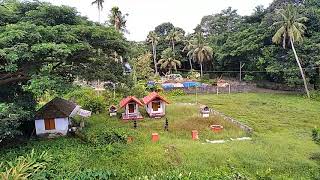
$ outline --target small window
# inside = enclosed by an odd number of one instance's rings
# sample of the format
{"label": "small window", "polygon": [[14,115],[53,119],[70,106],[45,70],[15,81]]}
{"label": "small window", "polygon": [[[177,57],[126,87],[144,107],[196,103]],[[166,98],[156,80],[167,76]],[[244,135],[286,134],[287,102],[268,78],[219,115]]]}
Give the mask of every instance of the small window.
{"label": "small window", "polygon": [[55,128],[55,119],[53,118],[49,118],[51,119],[46,119],[44,120],[45,126],[45,130],[54,130]]}

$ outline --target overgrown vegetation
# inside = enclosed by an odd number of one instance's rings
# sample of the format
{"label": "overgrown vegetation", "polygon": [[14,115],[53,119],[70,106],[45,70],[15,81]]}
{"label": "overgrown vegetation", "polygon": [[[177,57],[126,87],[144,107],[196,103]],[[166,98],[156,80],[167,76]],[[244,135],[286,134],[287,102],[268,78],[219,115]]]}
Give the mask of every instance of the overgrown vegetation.
{"label": "overgrown vegetation", "polygon": [[13,161],[8,162],[4,163],[4,162],[0,163],[0,177],[2,180],[31,179],[29,178],[36,179],[41,179],[41,173],[47,168],[48,164],[52,161],[52,157],[46,152],[43,152],[39,154],[35,153],[34,148],[29,155],[23,156],[21,156],[16,159]]}
{"label": "overgrown vegetation", "polygon": [[[103,177],[133,179],[148,177],[150,179],[155,178],[160,179],[177,178],[203,179],[212,178],[233,179],[237,177],[252,179],[266,178],[279,179],[313,179],[319,177],[319,166],[316,154],[319,152],[319,146],[313,142],[310,133],[314,126],[320,126],[318,119],[318,112],[319,102],[307,100],[295,95],[267,94],[235,94],[231,95],[198,95],[198,101],[227,114],[245,123],[254,128],[253,140],[228,142],[224,144],[203,144],[206,139],[215,140],[246,136],[246,134],[213,117],[207,120],[198,118],[199,109],[193,105],[187,105],[191,102],[195,102],[195,95],[172,96],[169,100],[173,103],[188,103],[184,104],[172,104],[167,107],[167,117],[169,121],[169,133],[163,130],[165,120],[152,120],[146,119],[138,124],[138,129],[133,129],[133,122],[124,123],[116,117],[111,119],[106,113],[95,115],[87,121],[81,137],[85,140],[69,137],[50,140],[34,140],[25,145],[9,149],[1,149],[0,154],[0,161],[10,161],[18,156],[28,154],[32,148],[40,152],[46,150],[52,157],[53,161],[44,173],[47,178],[92,177]],[[221,123],[227,128],[220,134],[212,134],[208,126],[213,123]],[[196,127],[199,131],[200,142],[192,142],[190,130]],[[151,132],[158,132],[161,140],[157,143],[151,143]],[[129,136],[133,137],[133,143],[125,142]],[[90,137],[87,141],[85,137]]]}
{"label": "overgrown vegetation", "polygon": [[[314,84],[316,89],[320,87],[319,55],[320,29],[320,3],[316,0],[276,0],[268,7],[257,7],[251,16],[241,16],[233,8],[228,8],[219,13],[203,17],[193,33],[186,35],[184,30],[168,22],[158,25],[148,36],[146,42],[128,42],[125,38],[127,14],[123,14],[118,7],[112,8],[107,25],[90,21],[86,18],[79,15],[75,9],[64,6],[56,6],[43,2],[0,1],[0,147],[11,143],[12,148],[0,149],[0,179],[201,179],[320,179],[319,148],[314,142],[320,143],[319,121],[320,93],[316,90],[310,93],[313,102],[296,95],[264,94],[203,95],[199,96],[186,95],[184,91],[178,89],[163,93],[172,103],[167,110],[169,126],[169,132],[163,131],[165,119],[139,121],[137,130],[133,128],[132,122],[125,123],[116,118],[110,118],[104,111],[112,104],[118,104],[122,97],[133,95],[141,99],[150,91],[162,91],[161,87],[152,85],[146,86],[148,80],[160,80],[160,75],[179,70],[192,80],[196,80],[213,85],[217,83],[213,78],[225,76],[237,77],[240,64],[244,66],[243,80],[248,81],[262,80],[292,86],[294,90],[304,84],[301,75],[306,75],[305,84]],[[29,137],[33,129],[33,117],[35,110],[56,96],[60,96],[76,102],[84,108],[95,113],[86,123],[86,127],[75,136],[50,140],[32,140],[27,144],[15,145],[17,137]],[[228,114],[253,127],[252,141],[245,142],[229,141],[224,144],[206,144],[205,140],[229,139],[248,135],[237,127],[217,117],[206,119],[199,118],[199,108],[192,104],[198,102]],[[106,92],[97,92],[90,88],[84,88],[73,85],[75,79],[113,83],[114,87],[105,86]],[[213,124],[222,124],[226,129],[218,134],[212,133],[209,126]],[[196,128],[200,133],[200,141],[191,141],[189,132]],[[160,133],[160,142],[151,144],[149,135],[154,132]],[[99,13],[103,7],[103,0],[97,0],[92,3],[97,4]],[[283,48],[272,43],[282,43]],[[133,138],[133,142],[129,142],[127,138]]]}
{"label": "overgrown vegetation", "polygon": [[313,141],[314,141],[319,144],[320,144],[320,128],[314,128],[312,131],[312,137]]}

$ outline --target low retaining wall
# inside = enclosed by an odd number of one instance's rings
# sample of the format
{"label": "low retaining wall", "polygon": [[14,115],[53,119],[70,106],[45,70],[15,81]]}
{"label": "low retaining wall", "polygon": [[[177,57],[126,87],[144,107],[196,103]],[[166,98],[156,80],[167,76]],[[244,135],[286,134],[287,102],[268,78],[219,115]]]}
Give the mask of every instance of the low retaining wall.
{"label": "low retaining wall", "polygon": [[225,114],[215,110],[211,108],[210,109],[210,113],[214,115],[218,115],[224,118],[224,120],[228,121],[233,124],[234,124],[240,128],[248,133],[252,133],[253,132],[253,128],[252,128],[248,126],[243,123],[242,123],[237,120],[226,115]]}
{"label": "low retaining wall", "polygon": [[[233,124],[234,124],[246,132],[251,134],[254,131],[253,128],[249,127],[249,126],[244,124],[237,120],[226,115],[225,114],[211,108],[209,108],[211,116],[212,115],[216,115],[220,116],[225,120]],[[190,103],[178,103],[176,104],[187,105],[195,105],[197,104]],[[205,106],[207,105],[199,104],[198,104],[200,107]]]}
{"label": "low retaining wall", "polygon": [[245,131],[249,133],[252,133],[253,131],[254,130],[250,127],[240,122],[239,121],[232,118],[220,112],[213,109],[210,109],[210,112],[215,115],[218,115],[224,118],[224,120],[229,121],[229,122],[234,124],[236,125]]}
{"label": "low retaining wall", "polygon": [[[256,82],[258,88],[270,89],[273,90],[283,91],[300,92],[305,92],[305,87],[303,86],[292,86],[292,87],[285,84],[270,82],[262,81],[258,81],[260,82]],[[313,90],[315,89],[315,85],[311,84],[309,84],[308,87],[309,90]]]}

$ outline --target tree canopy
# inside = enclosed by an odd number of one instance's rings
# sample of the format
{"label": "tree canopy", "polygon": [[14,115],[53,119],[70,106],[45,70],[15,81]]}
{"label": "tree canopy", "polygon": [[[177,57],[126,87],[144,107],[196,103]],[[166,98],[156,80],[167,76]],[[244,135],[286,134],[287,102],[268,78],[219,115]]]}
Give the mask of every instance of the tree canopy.
{"label": "tree canopy", "polygon": [[[80,16],[78,12],[73,8],[62,6],[55,6],[48,3],[36,2],[3,1],[0,6],[0,11],[3,15],[0,16],[0,83],[1,89],[0,101],[4,114],[0,115],[1,120],[6,121],[5,116],[16,108],[17,110],[24,109],[35,110],[25,107],[34,107],[35,104],[17,104],[18,100],[30,93],[31,99],[36,98],[46,93],[59,93],[72,84],[76,77],[88,80],[111,80],[115,82],[125,82],[127,81],[123,74],[122,64],[115,62],[112,53],[116,52],[126,59],[129,52],[128,43],[121,33],[117,31],[112,27],[108,27],[89,21],[85,18]],[[15,123],[27,117],[25,116],[17,116]],[[16,129],[12,127],[13,132]]]}

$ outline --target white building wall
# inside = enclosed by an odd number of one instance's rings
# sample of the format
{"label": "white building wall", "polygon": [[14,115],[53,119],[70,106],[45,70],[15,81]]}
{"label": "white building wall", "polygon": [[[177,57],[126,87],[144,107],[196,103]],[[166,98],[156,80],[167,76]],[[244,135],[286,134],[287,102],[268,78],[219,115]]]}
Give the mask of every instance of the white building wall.
{"label": "white building wall", "polygon": [[68,131],[68,128],[69,122],[68,118],[56,118],[55,121],[55,129],[53,130],[45,130],[45,124],[44,119],[36,120],[35,121],[36,134],[38,135],[45,134],[56,133],[60,133],[64,135],[66,135]]}
{"label": "white building wall", "polygon": [[149,114],[154,113],[161,113],[165,112],[165,103],[162,101],[160,101],[160,109],[159,107],[158,111],[154,111],[152,107],[152,102],[149,103],[147,107],[147,111]]}

